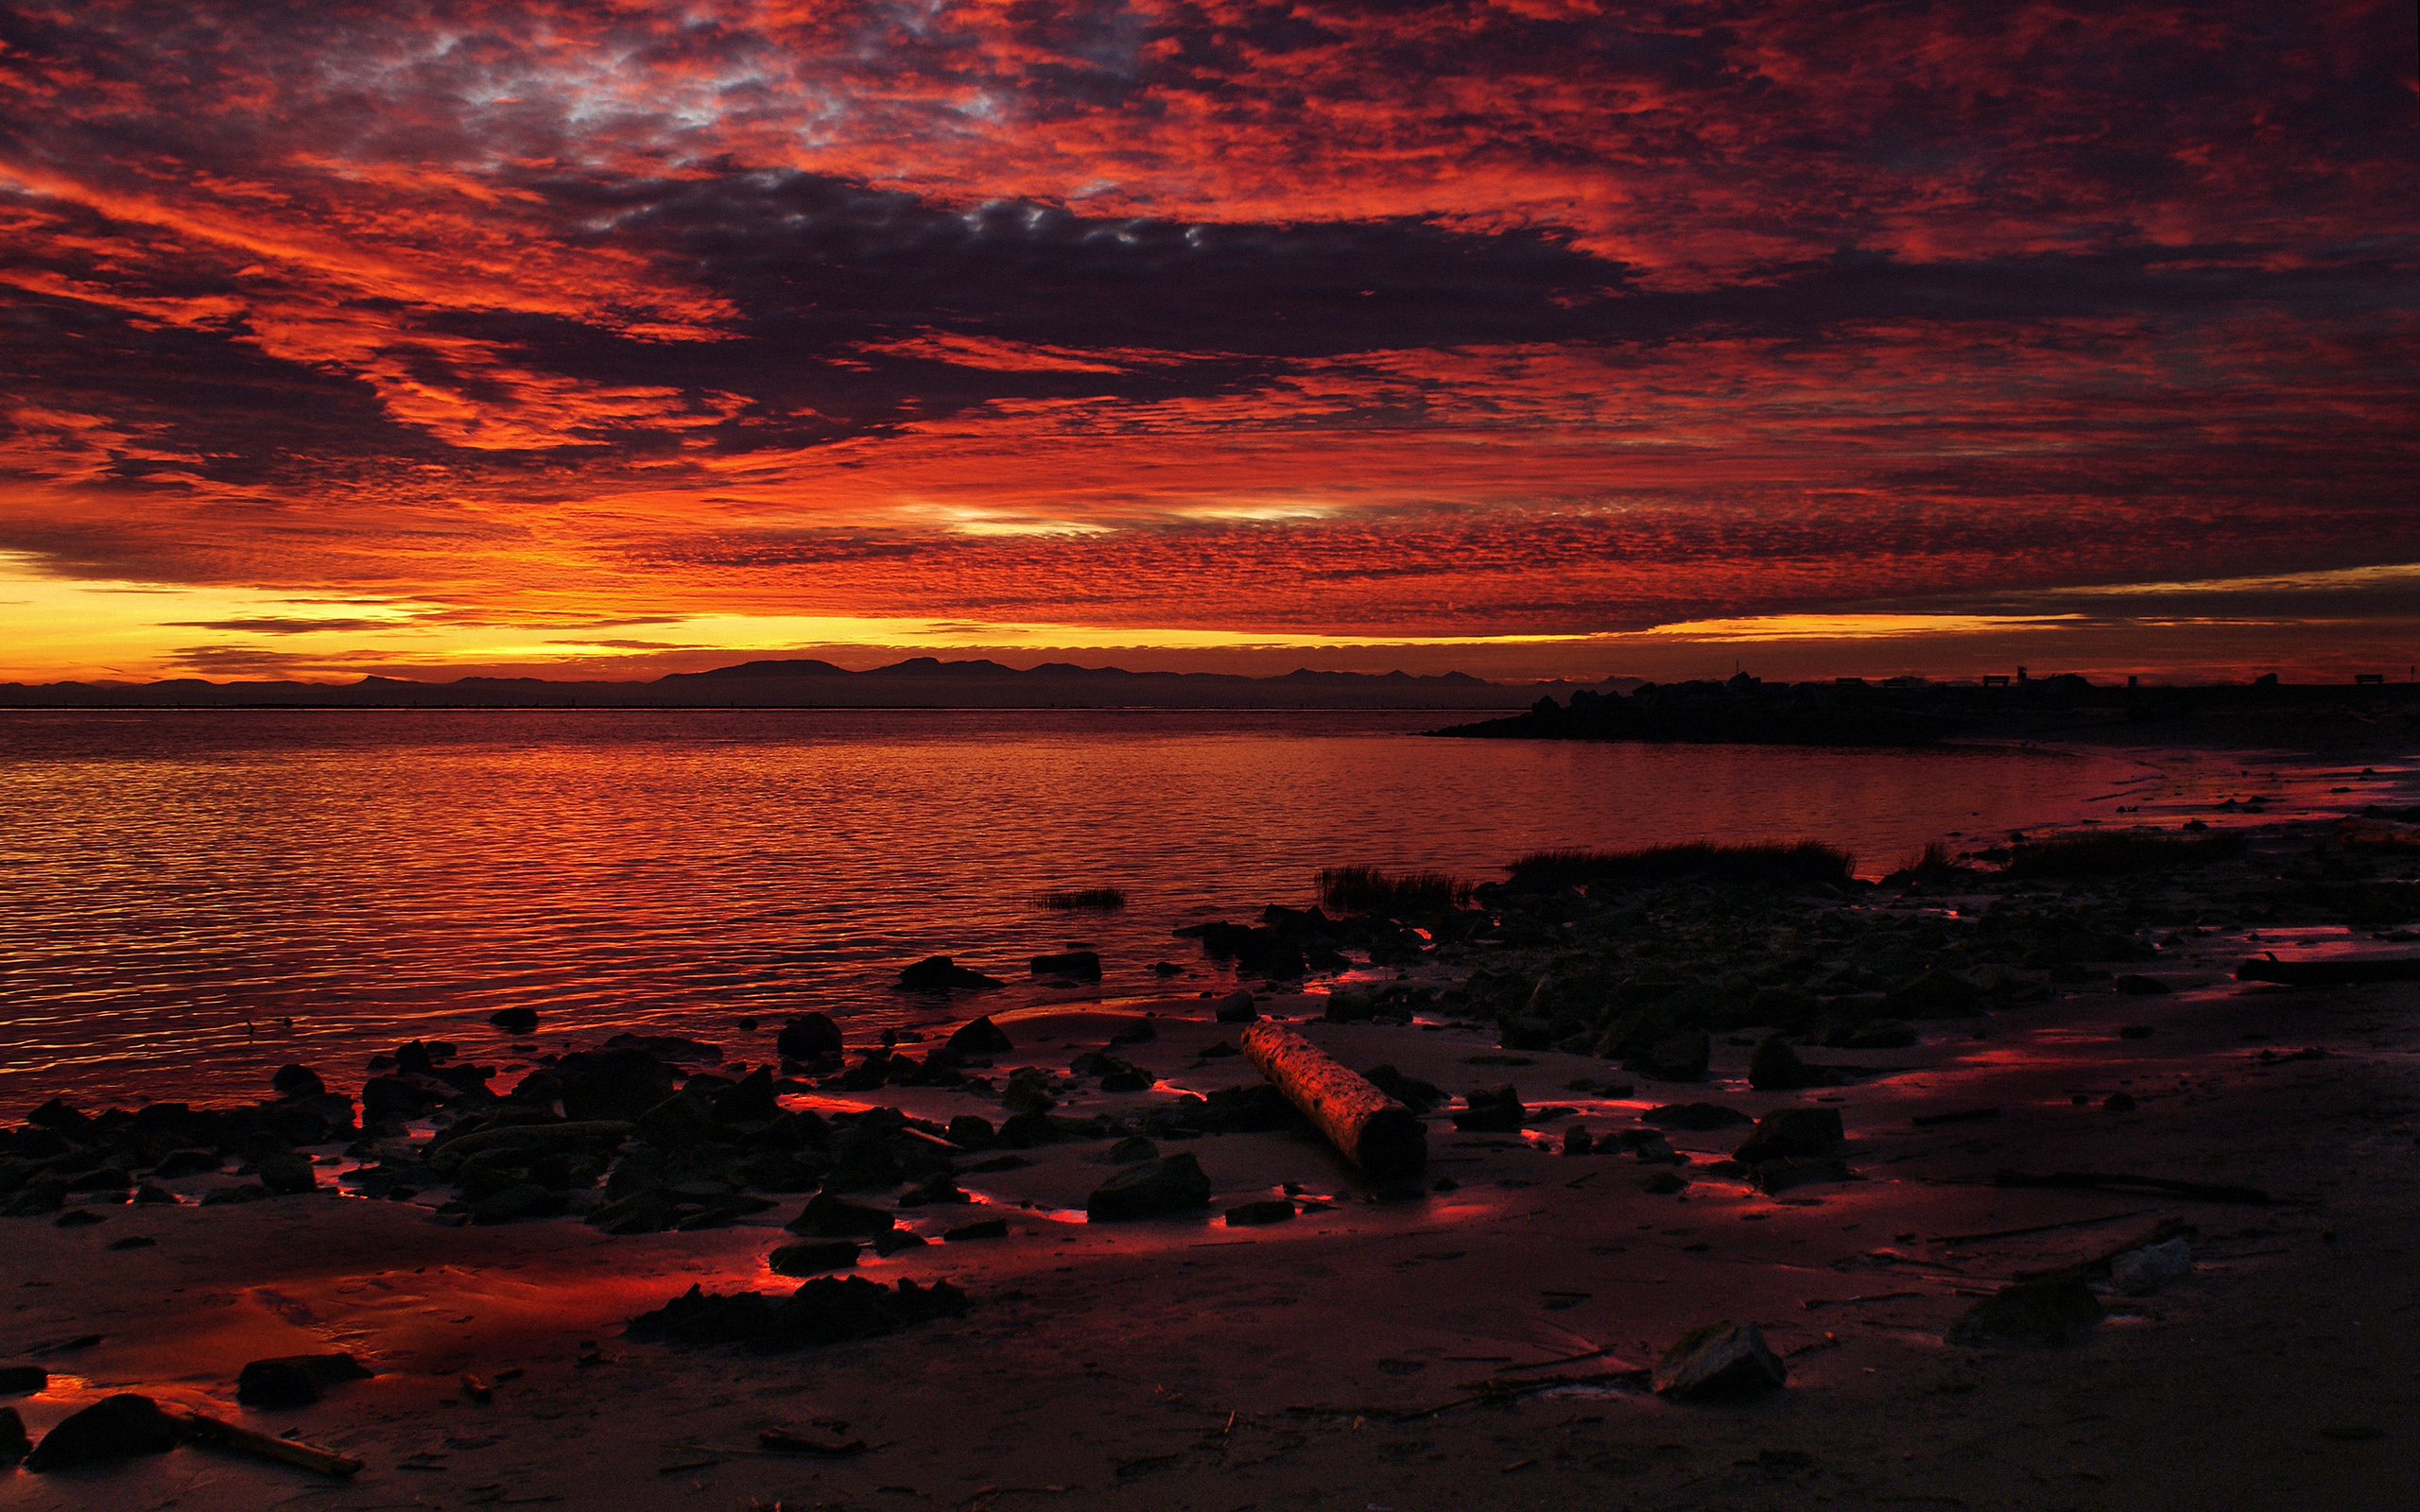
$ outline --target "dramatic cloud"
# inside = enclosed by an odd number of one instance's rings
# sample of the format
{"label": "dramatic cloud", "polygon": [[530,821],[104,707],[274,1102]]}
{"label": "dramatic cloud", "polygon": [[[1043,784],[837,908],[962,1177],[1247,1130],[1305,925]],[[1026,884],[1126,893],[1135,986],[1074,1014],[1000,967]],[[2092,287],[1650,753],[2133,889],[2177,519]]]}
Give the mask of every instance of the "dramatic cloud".
{"label": "dramatic cloud", "polygon": [[[5,626],[60,612],[0,676],[705,659],[862,624],[842,644],[925,646],[953,619],[999,644],[1165,648],[1568,643],[1572,671],[1680,639],[1867,645],[2101,625],[2071,593],[2413,563],[2415,24],[2410,5],[1755,4],[1013,4],[79,2],[0,9],[0,551],[13,559]],[[2310,584],[2261,595],[2273,636],[2219,636],[2234,663],[2369,664],[2401,624],[2375,595],[2325,613]],[[178,589],[149,618],[71,584]]]}

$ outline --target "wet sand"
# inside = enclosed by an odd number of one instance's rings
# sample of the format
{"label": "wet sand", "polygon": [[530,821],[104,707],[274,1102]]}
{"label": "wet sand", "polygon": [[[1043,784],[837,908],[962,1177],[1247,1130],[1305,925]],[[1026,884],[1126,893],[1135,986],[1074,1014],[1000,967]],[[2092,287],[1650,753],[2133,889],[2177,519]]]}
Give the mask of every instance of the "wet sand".
{"label": "wet sand", "polygon": [[[52,1386],[15,1404],[34,1433],[108,1392],[134,1390],[341,1451],[368,1463],[350,1485],[192,1447],[104,1468],[0,1479],[0,1506],[216,1508],[483,1506],[1374,1508],[1869,1505],[2013,1508],[2409,1507],[2420,1499],[2420,983],[2290,990],[2232,980],[2246,954],[2412,953],[2412,944],[2299,923],[2284,892],[2275,918],[2144,927],[2158,958],[2107,969],[2153,975],[2170,993],[2127,997],[2092,979],[1969,1016],[1924,1021],[1912,1048],[1801,1052],[1869,1074],[1840,1089],[1755,1092],[1743,1079],[1756,1027],[1718,1035],[1707,1082],[1658,1085],[1583,1055],[1501,1049],[1494,1023],[1325,1024],[1317,995],[1261,1004],[1354,1067],[1387,1062],[1454,1092],[1513,1082],[1534,1115],[1520,1132],[1466,1135],[1432,1115],[1427,1194],[1388,1202],[1314,1137],[1267,1132],[1162,1143],[1196,1155],[1219,1194],[1201,1216],[1110,1226],[1081,1221],[1108,1141],[1038,1145],[1023,1169],[959,1177],[985,1205],[902,1211],[925,1233],[999,1213],[1011,1235],[864,1257],[858,1275],[957,1283],[971,1311],[881,1338],[773,1356],[628,1342],[623,1322],[687,1288],[789,1290],[762,1264],[802,1197],[724,1228],[611,1239],[569,1217],[457,1228],[427,1206],[320,1193],[214,1209],[103,1207],[96,1226],[2,1220],[8,1364],[82,1334],[99,1342],[43,1357]],[[1856,1178],[1766,1194],[1714,1169],[1746,1130],[1671,1131],[1691,1183],[1660,1196],[1629,1154],[1559,1154],[1564,1128],[1632,1129],[1647,1107],[1701,1099],[1757,1116],[1786,1106],[1837,1107]],[[2108,1318],[2073,1348],[1949,1347],[1943,1332],[1979,1297],[2021,1273],[2099,1255],[2166,1218],[2194,1224],[2194,1272],[2148,1297],[2104,1297]],[[1198,997],[1045,1008],[1004,1018],[1019,1063],[1059,1068],[1146,1013],[1159,1037],[1115,1050],[1160,1079],[1149,1092],[1072,1094],[1060,1113],[1131,1116],[1172,1093],[1256,1082],[1248,1060],[1197,1055],[1237,1035]],[[1731,1405],[1671,1403],[1629,1377],[1686,1329],[1719,1318],[1756,1322],[1790,1366],[1787,1390]],[[263,1413],[233,1402],[235,1372],[248,1359],[346,1349],[381,1372],[304,1409]],[[2159,890],[2167,907],[2237,913],[2263,878],[2306,865],[2325,827],[2268,822],[2244,864]],[[2261,1188],[2272,1206],[1993,1185],[1996,1169],[2125,1173]],[[996,1101],[903,1087],[811,1103],[1000,1117]],[[1333,1205],[1267,1228],[1228,1228],[1216,1214],[1294,1184]],[[1887,889],[1824,908],[1947,916],[1982,899]],[[756,1435],[769,1427],[871,1447],[840,1460],[762,1452]],[[1996,1117],[1920,1126],[1914,1117],[1990,1107]],[[189,1196],[235,1177],[199,1175],[165,1184]],[[1628,1096],[1566,1090],[1579,1079],[1632,1083]],[[490,1403],[465,1400],[464,1372],[495,1383]]]}

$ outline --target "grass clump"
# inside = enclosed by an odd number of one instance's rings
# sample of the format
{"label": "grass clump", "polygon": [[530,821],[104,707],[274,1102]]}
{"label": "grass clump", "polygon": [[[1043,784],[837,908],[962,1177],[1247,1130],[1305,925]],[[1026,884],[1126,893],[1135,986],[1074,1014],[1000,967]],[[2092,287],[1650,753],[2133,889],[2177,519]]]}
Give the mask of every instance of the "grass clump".
{"label": "grass clump", "polygon": [[1584,885],[1644,885],[1685,880],[1806,885],[1844,884],[1852,879],[1854,857],[1844,850],[1811,840],[1729,845],[1698,842],[1625,850],[1548,850],[1523,856],[1507,866],[1515,885],[1530,887]]}
{"label": "grass clump", "polygon": [[1039,902],[1045,909],[1063,911],[1092,910],[1112,910],[1123,908],[1128,901],[1122,890],[1115,887],[1097,887],[1084,889],[1056,890],[1043,894]]}
{"label": "grass clump", "polygon": [[2005,868],[2009,876],[2070,880],[2123,876],[2149,870],[2206,864],[2243,853],[2249,843],[2240,835],[2220,834],[2188,837],[2146,831],[2122,831],[2065,835],[2015,845]]}
{"label": "grass clump", "polygon": [[1461,907],[1469,902],[1473,885],[1448,873],[1431,870],[1392,873],[1366,865],[1322,868],[1317,878],[1320,900],[1327,906],[1350,913],[1391,913],[1426,908]]}

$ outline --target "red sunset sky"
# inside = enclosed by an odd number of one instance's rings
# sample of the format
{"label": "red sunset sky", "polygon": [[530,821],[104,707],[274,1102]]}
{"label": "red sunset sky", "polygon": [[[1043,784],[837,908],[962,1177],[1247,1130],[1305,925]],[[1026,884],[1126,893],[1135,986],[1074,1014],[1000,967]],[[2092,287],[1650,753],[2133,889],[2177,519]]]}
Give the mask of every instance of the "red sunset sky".
{"label": "red sunset sky", "polygon": [[0,678],[652,676],[793,649],[859,667],[933,651],[1142,667],[1461,669],[1490,676],[2001,670],[2342,676],[2420,662],[2420,507],[2415,507],[2415,18],[2411,1],[2289,5],[1324,3],[252,3],[0,6]]}

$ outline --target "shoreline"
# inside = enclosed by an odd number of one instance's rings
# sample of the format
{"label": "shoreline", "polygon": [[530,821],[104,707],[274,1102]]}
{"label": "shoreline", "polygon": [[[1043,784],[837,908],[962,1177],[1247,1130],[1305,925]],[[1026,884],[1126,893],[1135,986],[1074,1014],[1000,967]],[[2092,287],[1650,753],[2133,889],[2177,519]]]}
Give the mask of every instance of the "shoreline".
{"label": "shoreline", "polygon": [[[970,1206],[893,1210],[922,1234],[997,1212],[1009,1236],[863,1254],[854,1274],[959,1285],[971,1310],[886,1336],[769,1357],[623,1341],[625,1322],[686,1289],[789,1291],[763,1263],[804,1195],[704,1230],[611,1238],[569,1216],[460,1228],[428,1204],[309,1194],[229,1206],[101,1207],[90,1227],[0,1220],[0,1252],[24,1284],[1,1348],[13,1365],[45,1343],[102,1337],[44,1358],[52,1386],[8,1400],[39,1432],[96,1397],[128,1389],[340,1450],[370,1463],[339,1503],[305,1472],[192,1448],[105,1468],[0,1480],[6,1505],[150,1504],[481,1504],[560,1496],[566,1505],[752,1505],[1529,1506],[1614,1497],[1636,1506],[1928,1501],[2007,1507],[2410,1503],[2420,1366],[2400,1318],[2420,1300],[2407,1263],[2420,1232],[2420,984],[2290,989],[2233,981],[2243,954],[2413,954],[2411,944],[2318,921],[2330,868],[2411,872],[2394,852],[2346,852],[2322,824],[2264,816],[2246,856],[2169,878],[1969,888],[1967,879],[1818,900],[1677,885],[1579,916],[1635,981],[1671,960],[1766,952],[1780,930],[1879,985],[1909,964],[1996,985],[1889,1049],[1799,1044],[1806,1061],[1861,1069],[1837,1087],[1755,1091],[1745,1078],[1765,1022],[1711,1030],[1706,1081],[1659,1082],[1597,1055],[1532,1047],[1426,965],[1403,984],[1438,994],[1407,1023],[1325,1022],[1316,994],[1259,1005],[1356,1068],[1386,1061],[1455,1095],[1429,1119],[1428,1191],[1412,1197],[1360,1179],[1322,1143],[1283,1130],[1157,1136],[1162,1153],[1195,1153],[1218,1194],[1201,1215],[1111,1226],[1080,1221],[1113,1140],[1052,1140],[1014,1151],[1013,1170],[954,1155]],[[1242,1057],[1198,1055],[1236,1036],[1197,997],[1004,1014],[1014,1046],[986,1076],[1106,1049],[1151,1075],[1141,1092],[1068,1086],[1054,1116],[1138,1125],[1177,1095],[1258,1083]],[[2102,1297],[2110,1316],[2067,1349],[1945,1346],[1942,1334],[1978,1297],[2024,1271],[2072,1263],[2166,1219],[2194,1224],[2195,1271],[2149,1297]],[[1616,1140],[1651,1108],[1697,1100],[1758,1116],[1789,1107],[1838,1109],[1849,1178],[1765,1191],[1722,1168],[1741,1129],[1667,1133],[1684,1166],[1647,1163]],[[1686,1329],[1722,1317],[1758,1322],[1791,1371],[1783,1392],[1728,1407],[1663,1401],[1627,1377]],[[339,1348],[380,1372],[302,1409],[259,1412],[232,1400],[244,1361]],[[1992,1184],[2000,1165],[2256,1186],[2282,1200],[2272,1207]],[[931,1085],[786,1097],[785,1107],[899,1108],[908,1118],[1002,1117],[996,1098]],[[1464,1134],[1444,1120],[1467,1090],[1510,1081],[1533,1113],[1517,1132]],[[810,1435],[821,1417],[877,1448],[833,1461],[752,1448],[769,1427]],[[2044,966],[1972,964],[1978,923],[2011,909]],[[1296,1183],[1297,1218],[1231,1229],[1216,1214]],[[1560,1154],[1571,1126],[1591,1128],[1611,1153]],[[239,1178],[203,1174],[160,1183],[189,1195]],[[1512,946],[1549,975],[1570,949]],[[2118,974],[2152,976],[2168,992],[2113,993]],[[462,1373],[494,1383],[486,1404],[463,1397]]]}

